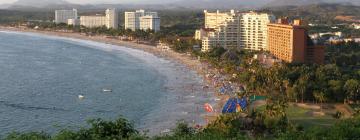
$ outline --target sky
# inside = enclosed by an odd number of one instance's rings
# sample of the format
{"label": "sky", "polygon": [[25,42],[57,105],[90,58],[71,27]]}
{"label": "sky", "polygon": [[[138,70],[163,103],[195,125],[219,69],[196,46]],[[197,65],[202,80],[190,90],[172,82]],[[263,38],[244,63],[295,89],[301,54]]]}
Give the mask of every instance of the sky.
{"label": "sky", "polygon": [[[90,4],[107,3],[105,4],[114,3],[130,3],[134,4],[142,2],[149,3],[153,2],[156,3],[170,3],[176,1],[180,1],[178,0],[65,0],[71,3],[82,4]],[[14,2],[18,0],[0,0],[0,4],[9,4]],[[320,0],[323,1],[330,2],[339,1],[343,1],[341,0]],[[360,0],[345,0],[347,1],[351,1],[355,2]],[[254,1],[252,0],[240,0],[243,1]],[[37,1],[35,0],[28,0],[31,1]],[[182,0],[185,1],[187,0]]]}
{"label": "sky", "polygon": [[[89,3],[93,4],[102,3],[131,3],[148,2],[155,1],[160,2],[160,1],[164,2],[164,1],[168,2],[175,1],[177,0],[65,0],[71,3],[75,3],[79,4],[80,3],[85,4],[83,3],[89,4]],[[9,4],[14,2],[18,0],[0,0],[0,4]],[[32,0],[28,0],[30,1]]]}

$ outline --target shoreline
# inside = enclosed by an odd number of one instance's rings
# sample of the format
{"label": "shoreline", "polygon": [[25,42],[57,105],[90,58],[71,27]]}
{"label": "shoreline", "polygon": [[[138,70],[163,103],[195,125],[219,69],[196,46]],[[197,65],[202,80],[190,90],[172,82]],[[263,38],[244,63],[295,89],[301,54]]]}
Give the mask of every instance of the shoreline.
{"label": "shoreline", "polygon": [[[143,51],[152,54],[157,57],[161,58],[183,65],[189,71],[195,71],[197,76],[201,77],[203,86],[208,86],[209,88],[205,91],[214,93],[209,98],[216,98],[216,101],[211,101],[215,111],[214,113],[208,113],[204,116],[198,116],[200,117],[204,117],[205,120],[207,120],[205,125],[206,125],[213,120],[218,116],[220,111],[221,111],[222,105],[227,100],[228,96],[221,96],[217,95],[216,86],[215,82],[210,78],[206,76],[211,70],[211,73],[218,73],[218,71],[201,62],[195,58],[186,54],[182,54],[175,52],[172,49],[164,51],[159,49],[155,46],[142,44],[138,44],[134,42],[123,41],[116,39],[110,38],[106,38],[106,36],[87,36],[79,33],[67,32],[42,31],[30,29],[23,29],[7,27],[0,26],[0,30],[20,32],[31,33],[35,33],[43,35],[47,35],[61,37],[78,39],[98,42],[108,44],[114,45],[120,47],[130,48]],[[183,88],[184,91],[187,90],[184,86]],[[202,110],[204,108],[199,108]]]}

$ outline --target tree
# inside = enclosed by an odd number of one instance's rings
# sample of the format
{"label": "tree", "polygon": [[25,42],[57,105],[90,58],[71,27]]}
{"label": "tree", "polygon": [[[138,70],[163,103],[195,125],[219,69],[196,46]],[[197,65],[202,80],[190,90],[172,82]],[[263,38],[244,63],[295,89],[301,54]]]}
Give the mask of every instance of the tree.
{"label": "tree", "polygon": [[354,79],[349,79],[351,80],[347,80],[344,86],[344,88],[347,94],[347,99],[357,100],[359,92],[360,86],[359,81]]}
{"label": "tree", "polygon": [[325,100],[326,102],[325,94],[323,92],[315,91],[314,90],[313,95],[318,102],[320,102],[320,109],[322,109],[322,104]]}
{"label": "tree", "polygon": [[300,92],[301,98],[302,103],[304,103],[304,94],[305,94],[307,89],[308,83],[307,83],[309,79],[309,75],[305,74],[306,75],[301,76],[298,81],[297,86],[299,94]]}

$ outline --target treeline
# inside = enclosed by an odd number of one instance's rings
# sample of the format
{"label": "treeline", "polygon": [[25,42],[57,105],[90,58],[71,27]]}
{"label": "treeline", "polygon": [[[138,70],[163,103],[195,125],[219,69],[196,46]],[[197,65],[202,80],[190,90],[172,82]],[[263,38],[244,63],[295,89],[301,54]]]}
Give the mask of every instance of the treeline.
{"label": "treeline", "polygon": [[203,54],[202,57],[216,67],[226,73],[231,75],[235,74],[237,76],[231,80],[246,85],[248,94],[264,95],[270,97],[281,96],[289,101],[298,102],[343,102],[354,103],[360,101],[360,45],[353,42],[331,46],[327,48],[327,60],[328,64],[323,65],[309,64],[296,64],[278,63],[271,67],[264,67],[264,65],[253,59],[254,54],[259,53],[267,53],[233,49],[226,50],[222,48],[216,48],[206,54]]}

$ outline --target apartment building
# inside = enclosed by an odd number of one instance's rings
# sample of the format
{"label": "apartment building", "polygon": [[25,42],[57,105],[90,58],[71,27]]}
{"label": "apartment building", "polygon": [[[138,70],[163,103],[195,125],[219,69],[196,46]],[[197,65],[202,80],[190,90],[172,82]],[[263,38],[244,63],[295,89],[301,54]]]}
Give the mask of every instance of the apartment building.
{"label": "apartment building", "polygon": [[[209,51],[212,47],[237,48],[242,48],[254,50],[267,50],[266,44],[267,38],[267,24],[276,19],[272,15],[265,13],[250,12],[244,13],[236,13],[233,9],[229,12],[224,12],[222,13],[218,11],[211,13],[204,9],[205,19],[205,28],[195,31],[195,39],[202,40],[202,51]],[[210,29],[212,30],[205,30]]]}
{"label": "apartment building", "polygon": [[[206,10],[204,10],[205,18],[205,29],[207,30],[198,30],[197,32],[201,34],[206,34],[205,36],[197,37],[198,39],[201,38],[202,42],[202,51],[204,52],[208,51],[213,47],[221,47],[219,46],[226,48],[236,47],[239,45],[238,42],[238,30],[239,26],[238,25],[238,21],[239,21],[234,10],[229,11],[231,12],[226,12],[222,13],[218,11],[214,13],[210,13]],[[200,33],[203,31],[207,31],[207,33]]]}
{"label": "apartment building", "polygon": [[151,29],[149,30],[154,30],[155,32],[160,31],[160,16],[159,18],[157,12],[153,12],[142,10],[137,10],[134,12],[125,12],[125,29],[130,29],[134,31],[139,29],[142,30],[146,30]]}
{"label": "apartment building", "polygon": [[239,18],[240,18],[239,24],[240,22],[239,43],[241,48],[253,50],[267,50],[267,24],[268,24],[275,21],[275,17],[273,15],[265,13],[250,12],[246,13],[242,13]]}
{"label": "apartment building", "polygon": [[144,16],[140,17],[140,30],[152,30],[156,32],[160,31],[160,18],[156,16],[150,15],[148,16]]}
{"label": "apartment building", "polygon": [[307,30],[303,25],[301,20],[294,20],[293,24],[289,23],[287,19],[279,19],[277,23],[272,23],[268,24],[268,39],[267,43],[270,53],[279,59],[289,63],[317,63],[319,64],[324,63],[324,47],[314,45],[310,38],[307,34]]}
{"label": "apartment building", "polygon": [[64,23],[68,23],[68,19],[78,19],[78,13],[76,9],[72,9],[74,10],[55,10],[55,23],[57,24]]}
{"label": "apartment building", "polygon": [[80,25],[91,28],[96,27],[107,26],[105,27],[110,28],[117,29],[118,27],[118,17],[116,9],[107,9],[105,12],[105,16],[103,15],[84,16],[80,16]]}

